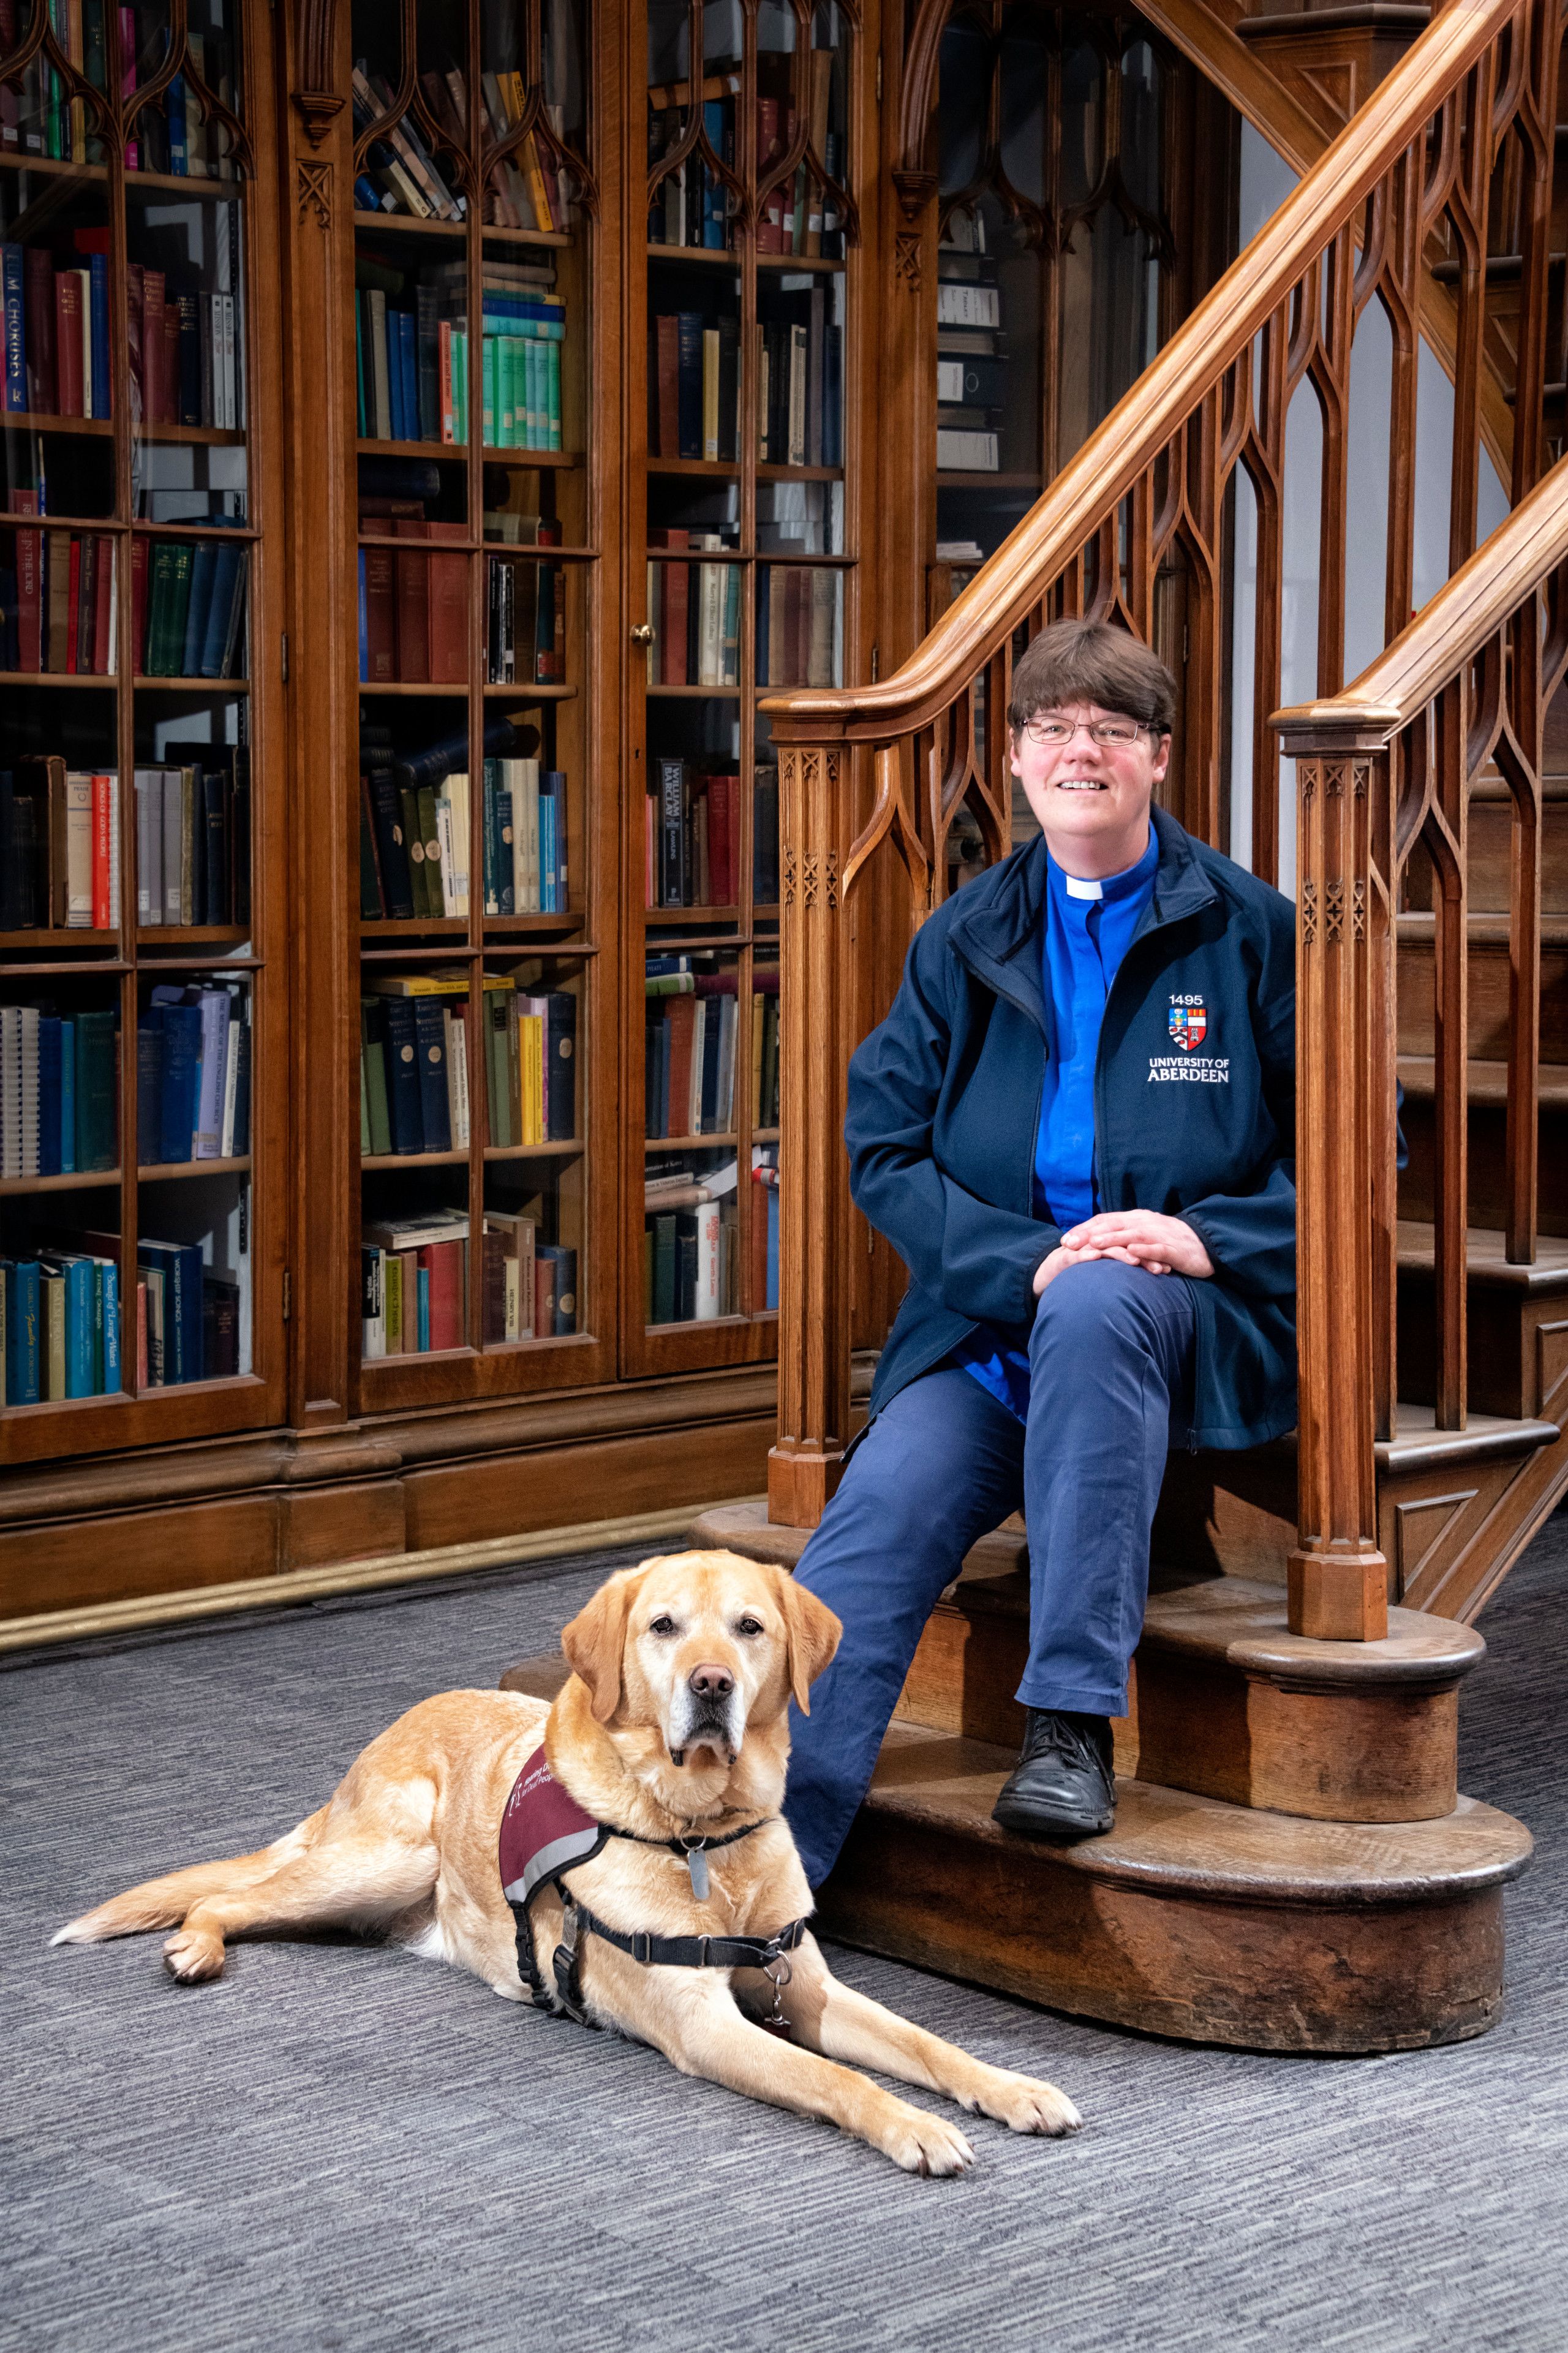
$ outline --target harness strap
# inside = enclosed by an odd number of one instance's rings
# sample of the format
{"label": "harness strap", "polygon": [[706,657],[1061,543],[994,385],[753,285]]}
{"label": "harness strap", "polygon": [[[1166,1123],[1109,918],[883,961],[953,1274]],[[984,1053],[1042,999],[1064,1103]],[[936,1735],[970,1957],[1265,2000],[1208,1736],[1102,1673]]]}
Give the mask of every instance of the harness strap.
{"label": "harness strap", "polygon": [[621,1933],[611,1928],[580,1903],[568,1899],[582,1932],[592,1933],[644,1965],[693,1968],[764,1968],[798,1947],[809,1925],[805,1918],[796,1919],[771,1936],[659,1936],[647,1932]]}

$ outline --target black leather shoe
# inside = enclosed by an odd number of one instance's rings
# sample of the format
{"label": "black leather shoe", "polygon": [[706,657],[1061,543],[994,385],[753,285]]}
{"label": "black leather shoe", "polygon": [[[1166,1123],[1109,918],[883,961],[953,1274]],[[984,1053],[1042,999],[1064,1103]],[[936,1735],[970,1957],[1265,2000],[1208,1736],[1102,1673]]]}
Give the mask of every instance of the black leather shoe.
{"label": "black leather shoe", "polygon": [[1113,1824],[1116,1805],[1110,1723],[1106,1717],[1030,1708],[1027,1737],[1019,1763],[1003,1788],[994,1811],[994,1819],[1014,1832],[1031,1837],[1070,1840],[1106,1832]]}

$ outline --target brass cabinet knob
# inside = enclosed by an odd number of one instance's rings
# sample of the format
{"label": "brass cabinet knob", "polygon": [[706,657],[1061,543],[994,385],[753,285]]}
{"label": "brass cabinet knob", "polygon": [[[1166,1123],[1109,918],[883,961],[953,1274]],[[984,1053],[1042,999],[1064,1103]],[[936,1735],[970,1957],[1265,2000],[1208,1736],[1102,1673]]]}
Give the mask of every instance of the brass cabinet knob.
{"label": "brass cabinet knob", "polygon": [[630,634],[631,642],[645,646],[653,643],[655,632],[652,624],[647,621],[631,626]]}

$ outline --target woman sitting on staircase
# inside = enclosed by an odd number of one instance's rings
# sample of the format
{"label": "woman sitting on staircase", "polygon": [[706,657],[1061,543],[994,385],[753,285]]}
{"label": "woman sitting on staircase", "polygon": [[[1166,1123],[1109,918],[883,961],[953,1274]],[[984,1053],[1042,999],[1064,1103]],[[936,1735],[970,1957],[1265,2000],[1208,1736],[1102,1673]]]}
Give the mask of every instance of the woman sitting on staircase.
{"label": "woman sitting on staircase", "polygon": [[1027,1522],[1031,1583],[1026,1746],[994,1810],[1005,1828],[1037,1837],[1072,1838],[1108,1831],[1115,1811],[1110,1719],[1126,1713],[1128,1669],[1146,1608],[1151,1527],[1170,1447],[1247,1449],[1295,1425],[1294,908],[1280,893],[1194,839],[1151,800],[1168,765],[1175,684],[1158,657],[1119,628],[1072,620],[1045,629],[1016,667],[1008,713],[1012,761],[1043,834],[946,901],[915,937],[894,1007],[853,1058],[846,1128],[856,1203],[904,1259],[911,1281],[876,1374],[869,1422],[796,1573],[842,1620],[843,1645],[794,1729],[786,1812],[814,1885],[826,1876],[862,1798],[925,1620],[973,1542],[1021,1507]]}

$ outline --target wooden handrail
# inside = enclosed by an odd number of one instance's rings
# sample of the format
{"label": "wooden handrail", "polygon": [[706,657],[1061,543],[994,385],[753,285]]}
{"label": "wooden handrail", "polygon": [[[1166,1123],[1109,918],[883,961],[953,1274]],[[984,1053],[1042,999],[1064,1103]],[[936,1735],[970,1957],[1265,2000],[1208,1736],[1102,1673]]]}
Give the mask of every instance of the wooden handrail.
{"label": "wooden handrail", "polygon": [[1382,748],[1421,712],[1495,637],[1538,586],[1568,560],[1568,458],[1557,463],[1456,574],[1426,603],[1402,633],[1339,695],[1279,711],[1271,721],[1289,756],[1310,739],[1316,744],[1331,734],[1348,748]]}
{"label": "wooden handrail", "polygon": [[1078,548],[1092,538],[1189,417],[1211,395],[1308,269],[1354,215],[1418,132],[1515,16],[1525,21],[1519,0],[1449,0],[1329,148],[903,665],[889,680],[854,689],[813,689],[766,697],[759,707],[772,721],[791,720],[791,734],[882,741],[929,725],[1016,628]]}

